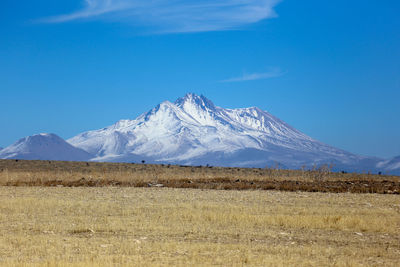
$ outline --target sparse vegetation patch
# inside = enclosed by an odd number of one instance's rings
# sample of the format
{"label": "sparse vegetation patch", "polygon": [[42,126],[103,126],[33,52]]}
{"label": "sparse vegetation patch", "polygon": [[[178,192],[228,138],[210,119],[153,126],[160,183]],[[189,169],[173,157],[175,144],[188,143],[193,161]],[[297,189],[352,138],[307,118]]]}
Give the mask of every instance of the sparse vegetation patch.
{"label": "sparse vegetation patch", "polygon": [[157,165],[143,164],[103,163],[44,161],[26,161],[0,160],[0,185],[11,186],[42,186],[93,187],[115,186],[126,187],[159,187],[205,189],[234,190],[270,190],[343,193],[343,192],[362,193],[400,194],[400,177],[394,176],[348,173],[335,173],[326,168],[320,168],[312,170],[283,170],[268,168],[263,169],[257,168],[230,168],[198,166]]}

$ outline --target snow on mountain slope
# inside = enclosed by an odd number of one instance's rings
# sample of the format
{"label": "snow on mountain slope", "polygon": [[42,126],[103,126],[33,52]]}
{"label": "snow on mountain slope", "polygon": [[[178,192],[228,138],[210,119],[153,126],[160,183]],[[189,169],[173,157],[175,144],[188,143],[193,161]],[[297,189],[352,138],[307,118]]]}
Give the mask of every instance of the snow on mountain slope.
{"label": "snow on mountain slope", "polygon": [[379,162],[377,165],[378,168],[382,169],[391,173],[393,173],[400,174],[400,155],[389,160]]}
{"label": "snow on mountain slope", "polygon": [[207,98],[193,94],[188,94],[172,103],[165,101],[146,113],[133,120],[122,120],[111,126],[98,130],[91,131],[80,134],[68,140],[69,143],[94,155],[96,161],[136,161],[141,158],[156,162],[166,162],[184,164],[207,164],[227,166],[263,167],[267,164],[279,163],[291,168],[298,168],[303,165],[319,164],[333,162],[340,168],[368,168],[376,165],[377,160],[355,155],[319,142],[302,133],[270,114],[255,107],[235,109],[226,109],[216,106]]}
{"label": "snow on mountain slope", "polygon": [[5,159],[15,159],[38,160],[55,160],[78,161],[83,161],[90,160],[93,156],[85,151],[75,147],[65,141],[61,138],[54,134],[39,134],[23,138],[6,148],[0,151],[0,158]]}
{"label": "snow on mountain slope", "polygon": [[389,163],[389,168],[394,170],[395,169],[400,169],[400,156],[398,156],[391,160],[390,165]]}

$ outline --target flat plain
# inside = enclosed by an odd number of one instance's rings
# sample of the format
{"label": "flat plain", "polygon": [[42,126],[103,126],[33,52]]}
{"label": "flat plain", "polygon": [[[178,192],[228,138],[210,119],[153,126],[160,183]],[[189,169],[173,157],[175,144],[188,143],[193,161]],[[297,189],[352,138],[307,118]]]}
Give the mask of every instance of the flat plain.
{"label": "flat plain", "polygon": [[[356,180],[365,182],[385,180],[397,184],[397,177],[329,173],[321,178],[318,173],[264,169],[244,169],[203,168],[171,166],[79,163],[0,161],[0,254],[0,265],[15,266],[35,265],[40,266],[111,266],[131,265],[150,266],[181,265],[260,266],[397,266],[400,261],[400,196],[392,188],[379,194],[309,192],[305,190],[261,190],[264,188],[225,188],[218,183],[218,178],[235,184],[237,180],[256,183],[268,180],[301,182],[340,181],[351,186]],[[161,180],[165,182],[186,179],[180,185],[196,185],[196,179],[205,179],[219,189],[231,189],[226,190],[183,188],[158,187]],[[142,188],[134,187],[131,181],[141,181]],[[103,181],[121,182],[116,185]]]}
{"label": "flat plain", "polygon": [[400,177],[396,176],[352,173],[331,172],[328,166],[307,170],[287,170],[276,168],[229,168],[206,166],[188,166],[121,163],[75,162],[48,161],[0,160],[0,185],[13,186],[58,186],[77,187],[81,186],[90,187],[112,186],[129,187],[150,187],[154,186],[176,188],[216,189],[233,190],[278,190],[285,191],[326,192],[338,193],[342,192],[365,193],[400,194]]}
{"label": "flat plain", "polygon": [[310,265],[317,266],[333,265],[340,266],[380,265],[397,266],[400,259],[400,200],[398,195],[313,193],[303,192],[254,191],[111,187],[79,187],[75,188],[51,187],[0,187],[0,265],[18,265],[33,264],[49,266],[88,265],[213,265],[236,266],[241,265],[264,266]]}

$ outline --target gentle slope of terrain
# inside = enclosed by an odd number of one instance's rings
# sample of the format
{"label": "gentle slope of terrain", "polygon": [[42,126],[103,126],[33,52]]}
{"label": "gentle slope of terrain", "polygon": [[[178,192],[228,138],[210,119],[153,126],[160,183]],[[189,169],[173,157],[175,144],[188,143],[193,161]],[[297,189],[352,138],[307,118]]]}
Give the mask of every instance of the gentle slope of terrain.
{"label": "gentle slope of terrain", "polygon": [[29,160],[60,160],[81,161],[90,160],[93,156],[89,154],[89,153],[70,144],[55,134],[45,134],[43,133],[23,138],[6,148],[0,151],[0,158],[15,158]]}
{"label": "gentle slope of terrain", "polygon": [[389,171],[396,172],[399,170],[400,170],[400,155],[389,160],[381,162],[378,164],[378,168],[385,169]]}

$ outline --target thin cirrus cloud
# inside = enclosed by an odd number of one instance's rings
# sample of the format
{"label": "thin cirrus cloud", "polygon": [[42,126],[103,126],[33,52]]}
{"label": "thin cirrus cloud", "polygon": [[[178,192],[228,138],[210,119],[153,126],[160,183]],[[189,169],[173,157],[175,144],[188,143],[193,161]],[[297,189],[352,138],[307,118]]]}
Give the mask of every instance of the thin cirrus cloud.
{"label": "thin cirrus cloud", "polygon": [[235,77],[220,81],[221,82],[223,83],[238,82],[250,81],[259,80],[272,78],[279,77],[285,74],[286,72],[283,71],[279,68],[273,68],[267,72],[257,73],[246,73],[241,76]]}
{"label": "thin cirrus cloud", "polygon": [[216,31],[237,29],[246,25],[258,22],[265,19],[276,17],[274,7],[282,0],[175,0],[84,0],[84,6],[81,10],[68,14],[60,15],[42,19],[41,22],[50,23],[60,23],[78,20],[100,20],[104,19],[128,23],[151,28],[162,33],[185,32],[195,32]]}

